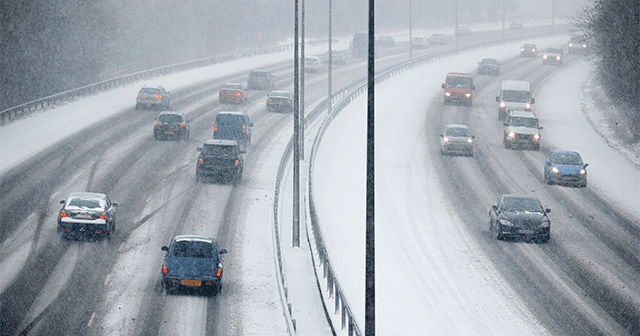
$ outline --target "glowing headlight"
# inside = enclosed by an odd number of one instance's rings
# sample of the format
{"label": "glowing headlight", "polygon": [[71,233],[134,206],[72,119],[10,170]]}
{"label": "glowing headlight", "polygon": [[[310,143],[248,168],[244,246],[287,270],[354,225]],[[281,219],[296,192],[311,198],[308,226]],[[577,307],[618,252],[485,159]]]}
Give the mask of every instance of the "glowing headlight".
{"label": "glowing headlight", "polygon": [[554,167],[551,169],[553,173],[559,173],[559,172],[558,168]]}
{"label": "glowing headlight", "polygon": [[543,55],[543,59],[547,59],[548,56],[547,55]]}
{"label": "glowing headlight", "polygon": [[533,139],[535,140],[539,140],[540,139],[540,135],[538,134],[534,134]]}
{"label": "glowing headlight", "polygon": [[445,92],[445,96],[449,97],[451,94],[450,92]]}
{"label": "glowing headlight", "polygon": [[513,139],[514,137],[515,139],[515,132],[511,131],[508,133],[508,137]]}
{"label": "glowing headlight", "polygon": [[587,47],[586,44],[582,44],[584,45],[581,47],[586,48]]}
{"label": "glowing headlight", "polygon": [[558,56],[555,58],[559,61],[562,59],[560,58],[562,57]]}
{"label": "glowing headlight", "polygon": [[583,175],[586,174],[586,170],[585,169],[581,169],[579,172],[579,174]]}
{"label": "glowing headlight", "polygon": [[537,49],[532,49],[532,52],[535,52],[536,50]]}
{"label": "glowing headlight", "polygon": [[470,138],[466,140],[468,141],[467,142],[470,144],[474,141]]}
{"label": "glowing headlight", "polygon": [[524,48],[521,48],[521,51],[524,51]]}
{"label": "glowing headlight", "polygon": [[499,220],[500,224],[507,226],[512,226],[514,225],[507,220],[505,219],[501,219]]}
{"label": "glowing headlight", "polygon": [[526,103],[525,105],[525,109],[531,109],[531,104],[530,103]]}
{"label": "glowing headlight", "polygon": [[471,96],[471,93],[467,93],[465,96],[468,98],[472,97]]}
{"label": "glowing headlight", "polygon": [[570,42],[569,47],[572,47],[572,44]]}
{"label": "glowing headlight", "polygon": [[443,141],[446,143],[447,143],[451,140],[450,139],[446,137],[442,139],[444,140]]}
{"label": "glowing headlight", "polygon": [[506,105],[506,103],[505,102],[501,102],[500,105],[500,107],[504,108]]}

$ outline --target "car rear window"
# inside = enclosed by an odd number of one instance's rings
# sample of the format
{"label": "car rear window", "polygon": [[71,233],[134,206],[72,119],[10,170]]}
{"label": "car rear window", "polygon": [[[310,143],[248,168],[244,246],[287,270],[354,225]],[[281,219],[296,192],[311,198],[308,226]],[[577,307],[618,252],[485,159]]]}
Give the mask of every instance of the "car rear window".
{"label": "car rear window", "polygon": [[225,84],[222,89],[225,90],[242,90],[242,85],[238,84]]}
{"label": "car rear window", "polygon": [[175,115],[168,114],[164,115],[160,115],[158,119],[160,122],[171,123],[178,123],[182,122],[182,117],[179,115]]}
{"label": "car rear window", "polygon": [[159,89],[151,88],[142,88],[140,91],[140,93],[149,94],[159,94]]}
{"label": "car rear window", "polygon": [[83,208],[88,208],[92,209],[99,208],[104,208],[105,204],[102,200],[98,199],[73,198],[67,202],[67,206],[73,206]]}
{"label": "car rear window", "polygon": [[232,146],[224,146],[210,145],[206,145],[203,147],[201,152],[205,155],[217,155],[222,156],[233,155],[236,149]]}
{"label": "car rear window", "polygon": [[261,72],[255,71],[250,74],[250,77],[267,77],[267,73],[265,72]]}
{"label": "car rear window", "polygon": [[215,258],[215,250],[214,246],[210,243],[206,242],[194,241],[179,241],[174,244],[173,255],[174,257],[191,258]]}

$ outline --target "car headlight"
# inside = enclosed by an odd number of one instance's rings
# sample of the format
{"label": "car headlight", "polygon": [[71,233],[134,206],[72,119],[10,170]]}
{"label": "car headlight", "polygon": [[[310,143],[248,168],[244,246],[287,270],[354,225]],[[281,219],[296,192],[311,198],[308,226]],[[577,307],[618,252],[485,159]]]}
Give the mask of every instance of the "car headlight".
{"label": "car headlight", "polygon": [[541,225],[542,228],[548,228],[550,227],[550,223],[547,219],[546,221],[543,221]]}
{"label": "car headlight", "polygon": [[447,143],[451,140],[450,139],[446,137],[442,139],[444,140],[443,141],[446,143]]}
{"label": "car headlight", "polygon": [[537,141],[540,140],[540,135],[538,134],[534,134],[533,139]]}
{"label": "car headlight", "polygon": [[560,58],[562,57],[558,56],[555,58],[559,61],[562,59]]}
{"label": "car headlight", "polygon": [[508,133],[508,137],[513,139],[514,137],[515,139],[515,132],[511,131]]}
{"label": "car headlight", "polygon": [[530,108],[531,110],[531,104],[530,103],[526,103],[525,105],[525,109],[529,110]]}
{"label": "car headlight", "polygon": [[451,94],[450,92],[445,92],[445,96],[449,97]]}
{"label": "car headlight", "polygon": [[533,52],[534,52],[537,50],[535,49],[530,50]]}
{"label": "car headlight", "polygon": [[507,105],[506,104],[505,102],[501,102],[500,105],[501,108],[503,108]]}
{"label": "car headlight", "polygon": [[579,174],[583,175],[586,174],[586,170],[585,169],[581,169],[579,172]]}
{"label": "car headlight", "polygon": [[521,51],[524,51],[524,48],[521,48]]}
{"label": "car headlight", "polygon": [[467,93],[465,94],[466,98],[470,98],[471,97],[471,93]]}
{"label": "car headlight", "polygon": [[470,137],[468,140],[467,138],[467,142],[470,144],[472,144],[473,141]]}
{"label": "car headlight", "polygon": [[547,59],[548,56],[547,55],[543,55],[543,59]]}
{"label": "car headlight", "polygon": [[550,170],[554,173],[559,173],[559,171],[557,167],[554,167]]}
{"label": "car headlight", "polygon": [[569,44],[569,47],[572,47],[572,44]]}
{"label": "car headlight", "polygon": [[508,226],[512,226],[514,225],[507,220],[505,219],[500,219],[499,222],[502,225]]}

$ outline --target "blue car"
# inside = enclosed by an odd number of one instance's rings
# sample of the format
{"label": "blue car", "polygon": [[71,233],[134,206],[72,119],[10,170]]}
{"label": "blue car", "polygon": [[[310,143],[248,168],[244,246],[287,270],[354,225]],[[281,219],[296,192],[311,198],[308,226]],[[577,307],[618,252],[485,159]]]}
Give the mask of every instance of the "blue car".
{"label": "blue car", "polygon": [[228,252],[224,249],[218,249],[218,246],[214,239],[200,236],[188,235],[182,235],[174,237],[169,247],[163,245],[162,250],[167,252],[162,268],[162,287],[170,293],[180,290],[196,292],[213,295],[219,293],[222,288],[223,259],[219,256]]}
{"label": "blue car", "polygon": [[550,154],[545,163],[544,170],[544,179],[547,184],[562,184],[573,185],[581,187],[586,187],[587,181],[587,173],[586,168],[588,164],[584,163],[579,153],[571,151],[555,151]]}

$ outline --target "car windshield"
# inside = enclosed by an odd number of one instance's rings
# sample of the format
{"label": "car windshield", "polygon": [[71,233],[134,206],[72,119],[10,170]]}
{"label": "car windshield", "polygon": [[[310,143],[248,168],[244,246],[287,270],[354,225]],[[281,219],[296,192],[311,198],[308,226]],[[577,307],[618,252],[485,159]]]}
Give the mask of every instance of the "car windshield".
{"label": "car windshield", "polygon": [[169,123],[180,123],[183,121],[181,116],[180,115],[166,114],[161,114],[158,118],[158,119],[160,122]]}
{"label": "car windshield", "polygon": [[250,73],[250,77],[263,77],[263,78],[267,77],[267,73],[266,72],[262,72],[257,71]]}
{"label": "car windshield", "polygon": [[469,132],[468,128],[460,127],[448,127],[445,132],[446,135],[456,137],[467,137],[469,136]]}
{"label": "car windshield", "polygon": [[516,102],[525,103],[529,101],[529,92],[527,91],[509,90],[506,90],[502,91],[502,100],[508,102]]}
{"label": "car windshield", "polygon": [[540,203],[537,199],[533,198],[508,197],[507,197],[503,201],[503,209],[507,211],[511,211],[516,212],[516,211],[539,212],[544,212],[542,207]]}
{"label": "car windshield", "polygon": [[447,87],[460,88],[469,88],[472,86],[472,82],[470,78],[456,77],[448,77],[446,81],[447,85]]}
{"label": "car windshield", "polygon": [[481,64],[498,64],[497,60],[495,59],[483,59],[481,62]]}
{"label": "car windshield", "polygon": [[88,208],[92,209],[99,208],[104,208],[104,202],[100,199],[75,198],[72,198],[67,204],[67,206],[73,206],[83,208]]}
{"label": "car windshield", "polygon": [[160,93],[159,89],[153,88],[142,88],[139,93],[144,94],[154,94],[152,95],[158,94]]}
{"label": "car windshield", "polygon": [[223,90],[242,90],[242,85],[238,84],[226,84],[223,88]]}
{"label": "car windshield", "polygon": [[570,153],[566,153],[562,154],[554,154],[551,161],[556,164],[575,165],[582,165],[583,163],[581,156],[576,154]]}
{"label": "car windshield", "polygon": [[205,155],[227,156],[231,156],[235,154],[236,150],[235,147],[231,146],[208,145],[207,145],[205,145],[202,149],[202,153]]}
{"label": "car windshield", "polygon": [[535,49],[536,47],[535,45],[527,44],[526,44],[521,48],[528,49]]}
{"label": "car windshield", "polygon": [[173,250],[173,256],[183,258],[215,258],[215,250],[212,244],[208,242],[194,241],[179,241],[175,243]]}
{"label": "car windshield", "polygon": [[509,122],[508,123],[510,126],[514,126],[532,128],[537,128],[538,126],[538,120],[534,118],[516,117],[511,117]]}

